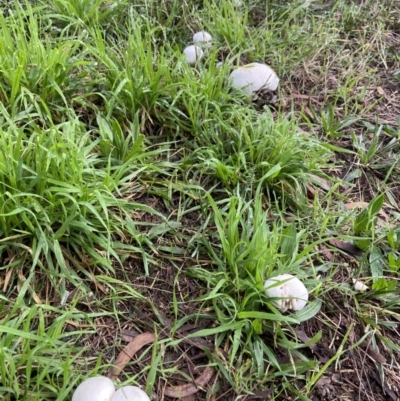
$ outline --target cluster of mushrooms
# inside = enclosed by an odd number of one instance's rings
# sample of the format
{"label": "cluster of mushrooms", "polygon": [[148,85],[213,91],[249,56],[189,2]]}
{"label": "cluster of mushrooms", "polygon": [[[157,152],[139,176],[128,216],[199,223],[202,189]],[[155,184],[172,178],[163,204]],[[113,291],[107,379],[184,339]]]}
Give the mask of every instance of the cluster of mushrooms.
{"label": "cluster of mushrooms", "polygon": [[[285,274],[268,279],[264,285],[266,295],[273,300],[272,303],[279,311],[284,312],[288,310],[298,311],[304,308],[308,300],[308,291],[302,282],[297,278],[289,274]],[[242,90],[249,95],[257,93],[263,93],[277,90],[279,79],[276,73],[267,65],[259,63],[252,63],[250,64],[238,67],[231,72],[229,77],[231,85],[233,88]],[[183,52],[189,65],[194,66],[199,62],[210,47],[212,43],[212,35],[204,30],[193,34],[193,44],[185,48]]]}
{"label": "cluster of mushrooms", "polygon": [[[244,90],[243,91],[248,94],[263,93],[274,91],[278,88],[279,80],[278,76],[272,68],[265,64],[257,63],[252,63],[238,67],[232,71],[229,77],[232,88]],[[183,52],[186,59],[189,65],[194,66],[202,59],[212,44],[212,38],[211,34],[205,31],[201,31],[193,34],[193,44],[186,47]]]}
{"label": "cluster of mushrooms", "polygon": [[[308,292],[304,284],[297,278],[289,274],[284,274],[268,279],[264,285],[266,295],[273,300],[272,303],[279,311],[284,312],[288,310],[298,311],[304,308],[308,300]],[[229,77],[231,85],[233,88],[242,90],[249,95],[257,93],[263,93],[277,90],[279,79],[276,73],[267,65],[259,63],[252,63],[250,64],[238,67],[231,72]],[[212,43],[212,38],[211,34],[205,31],[201,31],[194,34],[193,39],[193,44],[185,48],[183,52],[189,65],[194,66],[199,62],[210,47]]]}
{"label": "cluster of mushrooms", "polygon": [[72,397],[72,401],[150,401],[149,396],[142,390],[138,387],[134,386],[124,386],[116,391],[112,380],[104,376],[97,376],[85,380],[77,387]]}

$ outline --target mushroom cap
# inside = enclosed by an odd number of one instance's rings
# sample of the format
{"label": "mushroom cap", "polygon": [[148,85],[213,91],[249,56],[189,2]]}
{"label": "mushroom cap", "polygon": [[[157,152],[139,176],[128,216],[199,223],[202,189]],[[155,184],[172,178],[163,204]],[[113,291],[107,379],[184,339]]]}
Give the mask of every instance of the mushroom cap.
{"label": "mushroom cap", "polygon": [[281,298],[272,301],[275,307],[282,312],[285,312],[287,309],[297,311],[303,309],[307,303],[308,299],[308,291],[304,284],[297,278],[289,274],[284,274],[269,279],[264,283],[265,293],[269,298]]}
{"label": "mushroom cap", "polygon": [[150,399],[148,395],[142,390],[138,387],[134,386],[125,386],[116,391],[114,395],[111,400],[112,401],[150,401]]}
{"label": "mushroom cap", "polygon": [[277,89],[279,83],[279,79],[276,73],[267,65],[259,63],[254,63],[246,65],[237,68],[231,72],[230,77],[234,88],[240,89],[249,94],[262,90],[267,91],[273,91]]}
{"label": "mushroom cap", "polygon": [[189,65],[195,65],[197,61],[198,61],[202,58],[203,54],[203,51],[199,46],[191,45],[187,47],[186,47],[183,52]]}
{"label": "mushroom cap", "polygon": [[72,401],[110,401],[115,392],[115,388],[113,382],[109,378],[102,376],[99,376],[85,379],[76,389],[72,397]]}
{"label": "mushroom cap", "polygon": [[202,46],[207,46],[211,43],[212,39],[212,38],[211,34],[205,31],[201,31],[196,33],[193,35],[193,42],[195,45]]}

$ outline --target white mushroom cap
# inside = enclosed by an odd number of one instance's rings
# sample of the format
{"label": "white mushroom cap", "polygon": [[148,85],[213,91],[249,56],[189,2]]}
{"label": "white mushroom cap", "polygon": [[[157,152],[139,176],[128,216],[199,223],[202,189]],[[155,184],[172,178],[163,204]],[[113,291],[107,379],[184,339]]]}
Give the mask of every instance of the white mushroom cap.
{"label": "white mushroom cap", "polygon": [[80,384],[74,392],[72,397],[72,401],[110,401],[115,392],[115,388],[113,382],[109,378],[102,376],[98,376],[87,379]]}
{"label": "white mushroom cap", "polygon": [[211,34],[205,31],[201,31],[196,33],[193,35],[193,42],[195,45],[202,46],[208,46],[210,45],[212,41],[212,37]]}
{"label": "white mushroom cap", "polygon": [[114,395],[111,400],[112,401],[150,401],[150,399],[146,393],[138,387],[134,386],[125,386],[116,391]]}
{"label": "white mushroom cap", "polygon": [[203,50],[199,47],[194,45],[189,45],[191,46],[186,47],[183,52],[184,52],[186,59],[189,65],[194,65],[202,58],[203,54]]}
{"label": "white mushroom cap", "polygon": [[307,303],[308,299],[308,291],[304,284],[297,278],[289,274],[284,274],[269,279],[264,283],[265,293],[269,298],[281,298],[272,301],[273,305],[282,312],[285,312],[287,309],[297,311],[303,309]]}
{"label": "white mushroom cap", "polygon": [[262,90],[267,91],[273,91],[277,89],[279,83],[279,79],[277,75],[268,65],[257,63],[254,63],[236,68],[230,75],[231,82],[234,88],[240,89],[249,94]]}

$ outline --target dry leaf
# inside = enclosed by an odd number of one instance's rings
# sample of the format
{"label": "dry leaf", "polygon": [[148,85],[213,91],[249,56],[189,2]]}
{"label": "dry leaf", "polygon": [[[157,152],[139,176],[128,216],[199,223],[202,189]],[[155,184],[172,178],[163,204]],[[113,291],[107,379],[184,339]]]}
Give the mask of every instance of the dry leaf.
{"label": "dry leaf", "polygon": [[328,243],[333,246],[348,253],[352,255],[361,256],[363,255],[363,251],[359,248],[352,244],[348,242],[346,242],[336,239],[330,239],[332,240],[328,240]]}
{"label": "dry leaf", "polygon": [[[310,340],[310,339],[306,334],[305,332],[299,329],[295,329],[296,334],[299,339],[305,344],[309,342]],[[315,350],[319,347],[315,344],[311,344],[309,347],[313,352]]]}
{"label": "dry leaf", "polygon": [[366,340],[361,344],[361,348],[363,348],[371,358],[372,358],[378,363],[382,364],[387,362],[385,357],[377,350],[372,347],[370,343],[369,345]]}
{"label": "dry leaf", "polygon": [[385,96],[385,93],[382,87],[379,86],[376,88],[379,95],[384,96]]}
{"label": "dry leaf", "polygon": [[351,210],[357,207],[364,208],[366,208],[370,205],[368,204],[370,203],[361,201],[359,202],[351,202],[344,204],[344,206],[347,210]]}
{"label": "dry leaf", "polygon": [[325,258],[329,261],[333,261],[334,257],[331,251],[323,244],[319,245],[318,249],[320,249]]}
{"label": "dry leaf", "polygon": [[176,398],[182,398],[187,397],[196,393],[207,385],[208,382],[212,379],[213,373],[213,369],[210,367],[206,367],[203,372],[198,378],[194,380],[194,383],[189,383],[189,384],[167,387],[164,389],[164,393],[169,397]]}
{"label": "dry leaf", "polygon": [[[33,298],[36,303],[40,305],[42,304],[42,302],[40,298],[37,294],[32,288],[29,284],[28,287],[31,292]],[[18,276],[21,281],[25,283],[27,279],[26,278],[22,273],[21,271],[18,271]]]}
{"label": "dry leaf", "polygon": [[[347,210],[351,210],[357,207],[359,207],[363,209],[367,208],[370,205],[368,204],[370,203],[361,201],[359,202],[352,202],[344,204],[344,206]],[[387,220],[389,219],[389,216],[381,209],[378,213],[380,216]]]}
{"label": "dry leaf", "polygon": [[129,343],[131,341],[140,334],[138,331],[134,330],[121,330],[120,335],[121,339],[124,341]]}
{"label": "dry leaf", "polygon": [[326,191],[330,191],[331,187],[330,183],[325,179],[316,175],[312,174],[310,174],[310,176],[311,180],[315,182],[316,184],[317,185]]}
{"label": "dry leaf", "polygon": [[267,389],[269,390],[260,391],[256,391],[254,394],[246,396],[244,399],[244,401],[260,400],[265,400],[269,399],[270,395],[274,392],[272,389]]}
{"label": "dry leaf", "polygon": [[13,270],[14,269],[7,269],[3,286],[3,292],[6,292],[8,287],[8,285],[12,276]]}
{"label": "dry leaf", "polygon": [[317,386],[320,387],[324,387],[331,384],[331,378],[326,376],[321,376],[321,377],[317,382]]}
{"label": "dry leaf", "polygon": [[139,335],[133,340],[121,351],[116,360],[113,367],[109,371],[107,376],[112,379],[116,379],[121,372],[124,368],[130,361],[133,357],[142,347],[155,341],[155,334],[147,332]]}

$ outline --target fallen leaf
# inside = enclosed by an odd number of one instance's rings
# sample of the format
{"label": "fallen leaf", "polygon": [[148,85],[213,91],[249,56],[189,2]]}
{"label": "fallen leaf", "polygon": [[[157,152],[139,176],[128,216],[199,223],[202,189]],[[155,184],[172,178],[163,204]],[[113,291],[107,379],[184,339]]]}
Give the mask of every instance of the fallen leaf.
{"label": "fallen leaf", "polygon": [[331,239],[327,242],[331,245],[352,255],[361,256],[363,255],[363,251],[359,248],[352,244],[348,242],[346,242],[336,239]]}
{"label": "fallen leaf", "polygon": [[356,207],[365,208],[369,206],[369,204],[370,203],[361,201],[359,202],[351,202],[344,204],[344,206],[347,210],[351,210],[355,208]]}
{"label": "fallen leaf", "polygon": [[167,387],[164,390],[164,394],[169,397],[176,398],[182,398],[187,397],[196,393],[200,390],[203,389],[212,378],[213,374],[213,369],[210,367],[206,367],[203,372],[198,378],[194,380],[194,383],[190,383],[182,385]]}
{"label": "fallen leaf", "polygon": [[115,380],[124,368],[130,361],[133,357],[142,347],[155,341],[155,334],[147,332],[139,335],[128,344],[125,347],[120,353],[117,358],[115,362],[113,367],[111,367],[107,375],[111,379]]}
{"label": "fallen leaf", "polygon": [[5,278],[3,286],[3,292],[6,292],[8,287],[8,285],[12,276],[12,274],[14,270],[12,269],[8,269],[6,272]]}
{"label": "fallen leaf", "polygon": [[308,107],[305,107],[304,111],[307,116],[308,116],[313,122],[315,117],[314,115]]}
{"label": "fallen leaf", "polygon": [[[311,339],[307,336],[305,332],[299,329],[295,329],[296,334],[299,339],[305,344],[307,344]],[[312,350],[314,350],[318,348],[319,347],[315,344],[312,344],[308,347]]]}
{"label": "fallen leaf", "polygon": [[[359,207],[363,209],[367,208],[370,205],[368,204],[370,203],[361,201],[359,202],[352,202],[344,204],[344,206],[347,210],[351,210],[357,207]],[[389,219],[389,216],[381,209],[377,214],[387,220]]]}
{"label": "fallen leaf", "polygon": [[331,378],[326,376],[322,376],[317,382],[317,386],[319,387],[323,387],[328,385],[331,384]]}
{"label": "fallen leaf", "polygon": [[362,348],[366,351],[368,355],[378,363],[382,364],[387,362],[386,358],[377,350],[372,347],[370,343],[369,345],[366,340],[361,344],[361,348]]}
{"label": "fallen leaf", "polygon": [[184,397],[180,400],[182,401],[196,401],[197,399],[196,395],[194,394],[191,395],[186,397]]}
{"label": "fallen leaf", "polygon": [[[42,304],[42,302],[40,298],[37,294],[28,283],[28,287],[31,292],[32,297],[37,304]],[[26,278],[22,273],[22,272],[19,271],[18,274],[19,279],[23,282],[25,283],[27,279]]]}
{"label": "fallen leaf", "polygon": [[343,384],[343,383],[341,379],[341,375],[337,373],[336,373],[332,375],[332,380],[334,383]]}
{"label": "fallen leaf", "polygon": [[260,391],[255,392],[255,393],[244,398],[244,401],[249,401],[259,399],[265,400],[269,398],[269,397],[273,392],[272,388],[268,390]]}
{"label": "fallen leaf", "polygon": [[120,336],[123,341],[128,342],[132,341],[132,340],[140,334],[138,331],[134,330],[121,330]]}
{"label": "fallen leaf", "polygon": [[277,356],[276,358],[279,364],[281,365],[286,364],[290,364],[293,362],[301,362],[301,360],[298,356],[294,355],[293,354],[291,359],[290,356]]}
{"label": "fallen leaf", "polygon": [[385,94],[385,93],[382,87],[379,86],[376,88],[379,95],[384,96]]}
{"label": "fallen leaf", "polygon": [[330,183],[325,179],[316,175],[312,174],[309,175],[309,176],[314,183],[326,191],[330,191],[331,187]]}
{"label": "fallen leaf", "polygon": [[328,261],[333,261],[334,257],[331,251],[323,244],[320,245],[316,248],[321,251],[321,252]]}

